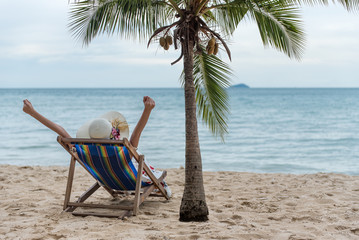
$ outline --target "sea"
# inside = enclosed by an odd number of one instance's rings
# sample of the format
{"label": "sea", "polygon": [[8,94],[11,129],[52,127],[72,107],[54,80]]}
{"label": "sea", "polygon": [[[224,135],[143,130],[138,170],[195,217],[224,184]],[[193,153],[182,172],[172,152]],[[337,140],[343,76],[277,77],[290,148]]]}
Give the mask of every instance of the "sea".
{"label": "sea", "polygon": [[[260,88],[238,89],[234,88],[228,90],[230,102],[230,114],[228,118],[228,132],[223,142],[211,134],[205,124],[199,119],[199,137],[204,171],[223,171],[304,174],[321,172],[340,173],[351,175],[359,175],[359,89],[282,88]],[[62,126],[73,136],[82,124],[111,110],[120,111],[126,118],[132,131],[141,115],[143,108],[142,96],[150,96],[155,100],[156,106],[142,135],[139,148],[151,165],[160,168],[179,168],[185,166],[185,113],[183,88],[143,88],[119,89],[0,89],[0,164],[23,165],[58,165],[65,166],[69,164],[70,156],[56,141],[57,134],[53,132],[22,111],[22,99],[29,99],[38,112]]]}

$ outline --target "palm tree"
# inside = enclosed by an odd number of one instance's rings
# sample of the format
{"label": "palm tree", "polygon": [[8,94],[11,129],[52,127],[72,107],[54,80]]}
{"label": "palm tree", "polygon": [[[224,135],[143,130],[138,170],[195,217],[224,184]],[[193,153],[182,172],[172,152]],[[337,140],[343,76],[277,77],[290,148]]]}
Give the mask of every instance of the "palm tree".
{"label": "palm tree", "polygon": [[[302,2],[312,4],[326,4],[328,0],[98,0],[78,1],[74,0],[70,12],[70,28],[74,35],[88,45],[95,36],[106,33],[111,35],[117,33],[123,37],[149,39],[148,44],[157,42],[166,50],[173,44],[175,49],[180,49],[180,57],[171,64],[175,64],[183,58],[183,72],[182,76],[185,98],[186,159],[185,172],[185,186],[180,209],[180,221],[206,221],[208,217],[208,209],[205,198],[202,173],[202,165],[197,126],[197,112],[209,127],[213,134],[222,138],[227,132],[227,126],[226,122],[229,111],[228,100],[226,89],[230,84],[231,71],[228,65],[216,56],[219,48],[225,51],[230,59],[231,55],[230,50],[226,43],[226,39],[230,37],[242,19],[252,20],[257,23],[260,35],[264,45],[270,45],[292,58],[300,59],[304,45],[304,38],[297,6]],[[359,8],[358,0],[338,0],[349,10]]]}

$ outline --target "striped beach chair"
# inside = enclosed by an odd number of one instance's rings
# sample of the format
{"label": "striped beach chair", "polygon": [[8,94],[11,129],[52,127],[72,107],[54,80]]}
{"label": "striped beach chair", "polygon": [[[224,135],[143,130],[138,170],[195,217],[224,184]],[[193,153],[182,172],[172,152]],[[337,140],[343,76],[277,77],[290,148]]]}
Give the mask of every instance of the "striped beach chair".
{"label": "striped beach chair", "polygon": [[[145,164],[143,155],[139,155],[127,139],[121,140],[92,139],[64,138],[58,136],[57,140],[71,156],[68,178],[63,209],[66,212],[70,212],[74,215],[79,216],[99,216],[124,218],[122,217],[138,214],[139,207],[144,200],[149,196],[159,196],[170,199],[161,183],[167,174],[165,170],[158,179],[154,176],[149,167]],[[97,182],[93,185],[78,198],[76,202],[70,201],[76,163],[77,161]],[[119,195],[126,195],[124,196],[134,195],[129,205],[128,201],[124,204],[119,203],[113,204],[104,204],[84,203],[84,201],[90,197],[99,187],[102,187],[115,198]],[[75,212],[76,208],[94,208],[98,209],[103,208],[112,209],[112,212],[100,212],[96,211],[88,212]],[[152,184],[146,183],[141,181],[143,171],[152,180]],[[138,163],[138,169],[132,164],[131,155],[135,158]],[[126,210],[119,213],[114,213],[118,210]]]}

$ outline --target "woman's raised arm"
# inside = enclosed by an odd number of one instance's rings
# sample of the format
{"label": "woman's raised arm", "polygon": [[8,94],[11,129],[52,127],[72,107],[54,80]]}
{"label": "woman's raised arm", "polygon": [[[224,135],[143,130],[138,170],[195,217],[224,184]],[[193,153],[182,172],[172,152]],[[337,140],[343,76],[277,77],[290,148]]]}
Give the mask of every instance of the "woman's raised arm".
{"label": "woman's raised arm", "polygon": [[25,99],[26,100],[23,100],[24,105],[23,106],[23,111],[31,116],[40,122],[44,125],[58,134],[63,137],[67,138],[71,138],[71,137],[63,127],[53,122],[42,115],[36,111],[29,100]]}
{"label": "woman's raised arm", "polygon": [[155,106],[155,101],[151,98],[147,96],[146,96],[143,98],[144,108],[143,112],[138,122],[131,135],[130,142],[133,147],[137,148],[138,146],[141,134],[146,125],[149,118],[150,114],[152,110]]}

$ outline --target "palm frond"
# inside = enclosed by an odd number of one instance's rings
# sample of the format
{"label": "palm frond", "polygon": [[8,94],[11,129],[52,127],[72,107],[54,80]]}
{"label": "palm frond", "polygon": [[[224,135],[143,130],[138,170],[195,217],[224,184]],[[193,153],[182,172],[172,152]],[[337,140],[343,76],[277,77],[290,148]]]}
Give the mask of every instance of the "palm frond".
{"label": "palm frond", "polygon": [[[227,89],[230,85],[230,76],[232,75],[232,71],[228,65],[216,56],[203,53],[199,55],[195,55],[194,60],[194,67],[193,71],[195,88],[196,88],[196,94],[197,112],[214,136],[221,136],[222,141],[224,141],[224,136],[228,133],[227,126],[227,122],[229,111],[229,107]],[[184,73],[181,77],[182,84],[184,84]]]}
{"label": "palm frond", "polygon": [[248,11],[248,7],[244,4],[240,2],[232,2],[228,1],[228,3],[224,4],[219,4],[217,7],[213,8],[213,13],[214,17],[213,18],[215,23],[224,33],[228,35],[232,35],[234,31],[237,27],[238,25],[246,15]]}
{"label": "palm frond", "polygon": [[263,1],[258,1],[254,3],[251,1],[247,1],[246,5],[248,6],[248,12],[251,18],[256,21],[264,46],[270,45],[287,54],[289,57],[299,59],[303,53],[305,40],[299,13],[299,9],[293,5],[289,5],[277,0],[265,0]]}
{"label": "palm frond", "polygon": [[140,39],[145,38],[151,34],[159,25],[164,24],[175,16],[170,16],[172,7],[163,1],[141,0],[104,0],[100,1],[92,0],[87,0],[83,1],[77,1],[71,4],[69,18],[69,26],[70,30],[76,38],[81,39],[86,46],[94,37],[100,34],[105,33],[111,35],[116,32],[126,38]]}
{"label": "palm frond", "polygon": [[264,45],[270,45],[285,53],[290,57],[300,59],[304,49],[304,33],[302,29],[302,25],[300,20],[299,9],[292,4],[287,3],[288,0],[233,0],[231,1],[223,1],[222,4],[215,5],[211,7],[214,14],[215,14],[212,21],[223,31],[228,34],[232,34],[242,20],[246,18],[254,20],[257,24]]}
{"label": "palm frond", "polygon": [[311,6],[322,5],[327,6],[330,2],[337,3],[338,3],[343,6],[346,10],[351,11],[358,11],[359,9],[359,0],[336,0],[338,1],[332,0],[333,1],[325,0],[284,0],[288,3],[300,5],[307,5]]}

